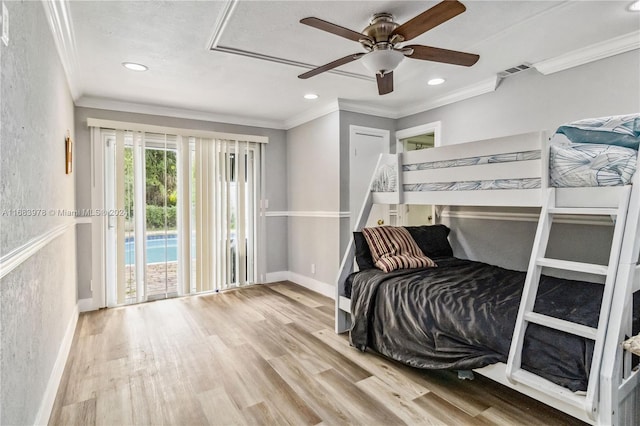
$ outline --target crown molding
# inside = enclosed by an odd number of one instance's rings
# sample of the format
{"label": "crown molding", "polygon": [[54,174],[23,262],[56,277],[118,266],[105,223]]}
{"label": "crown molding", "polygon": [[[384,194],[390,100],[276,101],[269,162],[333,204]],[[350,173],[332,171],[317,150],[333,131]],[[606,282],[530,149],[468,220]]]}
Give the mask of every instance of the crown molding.
{"label": "crown molding", "polygon": [[640,48],[640,31],[636,31],[601,42],[552,58],[535,63],[531,66],[536,68],[539,72],[545,75],[551,74],[595,61]]}
{"label": "crown molding", "polygon": [[337,99],[321,106],[308,110],[289,118],[285,120],[284,124],[284,128],[287,130],[301,125],[308,122],[316,119],[333,112],[339,111],[340,108]]}
{"label": "crown molding", "polygon": [[426,111],[450,104],[495,91],[499,81],[497,75],[476,83],[459,89],[442,96],[430,99],[427,101],[422,103],[418,103],[409,107],[399,110],[396,118],[406,117],[418,113]]}
{"label": "crown molding", "polygon": [[343,99],[338,99],[339,106],[341,111],[346,111],[382,117],[387,118],[395,119],[399,117],[397,113],[393,108],[360,103]]}
{"label": "crown molding", "polygon": [[416,104],[409,108],[398,110],[388,107],[384,107],[341,99],[332,102],[321,107],[306,111],[285,121],[284,128],[287,130],[318,118],[335,111],[346,111],[393,119],[397,119],[460,101],[486,93],[495,91],[497,86],[498,80],[497,75],[478,83],[461,88],[438,98],[430,99],[428,102]]}
{"label": "crown molding", "polygon": [[57,51],[65,73],[69,90],[74,101],[79,98],[82,91],[78,84],[79,78],[79,72],[78,57],[75,40],[75,35],[68,0],[42,0],[43,8],[53,36]]}
{"label": "crown molding", "polygon": [[111,110],[134,113],[172,117],[222,123],[264,128],[284,130],[285,128],[283,122],[279,120],[271,120],[241,116],[177,108],[155,105],[121,101],[107,98],[83,96],[75,102],[76,106],[81,107]]}

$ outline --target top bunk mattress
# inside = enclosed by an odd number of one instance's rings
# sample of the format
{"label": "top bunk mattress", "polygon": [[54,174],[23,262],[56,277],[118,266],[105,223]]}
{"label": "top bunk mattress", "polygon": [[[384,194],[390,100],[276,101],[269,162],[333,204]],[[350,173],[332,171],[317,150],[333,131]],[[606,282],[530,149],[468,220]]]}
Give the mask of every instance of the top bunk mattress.
{"label": "top bunk mattress", "polygon": [[550,142],[549,165],[549,181],[551,187],[592,187],[628,185],[636,170],[637,164],[638,148],[640,144],[640,113],[630,115],[605,117],[572,122],[559,127]]}

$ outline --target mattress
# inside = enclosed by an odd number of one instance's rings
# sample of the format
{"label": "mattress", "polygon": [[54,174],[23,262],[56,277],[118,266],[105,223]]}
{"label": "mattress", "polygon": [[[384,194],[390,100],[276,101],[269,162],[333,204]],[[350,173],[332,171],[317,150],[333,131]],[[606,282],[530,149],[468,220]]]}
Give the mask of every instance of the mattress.
{"label": "mattress", "polygon": [[[452,258],[440,258],[436,268],[405,270],[384,273],[376,269],[369,269],[352,275],[351,304],[353,325],[350,334],[351,344],[360,350],[371,349],[387,357],[418,368],[464,370],[478,368],[498,362],[506,362],[521,297],[525,274],[482,263]],[[573,391],[586,390],[594,341],[530,323],[527,330],[523,354],[523,368]],[[543,276],[534,311],[592,327],[596,327],[602,293],[602,285]]]}
{"label": "mattress", "polygon": [[578,187],[615,186],[629,184],[636,169],[637,161],[637,151],[633,149],[614,145],[586,143],[575,143],[567,144],[555,143],[551,140],[549,165],[550,177],[550,185],[554,187]]}

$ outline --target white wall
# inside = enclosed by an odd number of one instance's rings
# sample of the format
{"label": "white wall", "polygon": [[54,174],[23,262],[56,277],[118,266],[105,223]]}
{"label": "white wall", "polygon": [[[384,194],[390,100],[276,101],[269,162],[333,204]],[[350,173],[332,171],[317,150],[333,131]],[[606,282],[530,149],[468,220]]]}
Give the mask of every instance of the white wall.
{"label": "white wall", "polygon": [[[73,325],[76,317],[75,223],[72,218],[52,214],[51,209],[75,209],[74,174],[65,174],[65,136],[68,129],[74,139],[73,104],[41,2],[5,2],[11,19],[9,46],[1,45],[1,79],[0,210],[9,212],[13,209],[44,209],[48,215],[32,217],[0,215],[0,256],[3,262],[12,257],[9,253],[17,248],[33,253],[0,281],[0,425],[33,425],[44,400],[51,402],[56,390],[48,386],[66,336],[69,325]],[[38,250],[31,242],[38,237],[50,242]],[[62,234],[50,240],[45,238],[53,229],[62,229]]]}
{"label": "white wall", "polygon": [[[288,210],[290,215],[288,219],[288,271],[331,286],[336,278],[340,259],[339,246],[340,224],[340,143],[339,112],[333,112],[287,131],[287,178]],[[310,269],[313,263],[316,269],[315,275]]]}

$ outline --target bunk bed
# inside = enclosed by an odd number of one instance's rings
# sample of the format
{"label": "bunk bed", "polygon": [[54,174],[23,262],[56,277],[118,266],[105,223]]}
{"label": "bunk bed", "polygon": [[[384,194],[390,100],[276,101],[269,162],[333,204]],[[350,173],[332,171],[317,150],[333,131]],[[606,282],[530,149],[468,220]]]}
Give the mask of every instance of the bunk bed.
{"label": "bunk bed", "polygon": [[[640,114],[574,122],[559,128],[553,135],[537,132],[396,154],[381,154],[351,240],[340,267],[336,298],[336,333],[349,331],[351,344],[360,350],[371,349],[383,355],[420,368],[472,370],[591,424],[640,424],[640,392],[637,360],[628,349],[639,343],[627,340],[638,332],[640,300],[640,235],[640,180],[638,150],[640,139]],[[512,271],[470,260],[453,258],[447,239],[449,230],[443,225],[409,228],[401,232],[391,227],[363,228],[373,204],[425,204],[441,206],[497,206],[540,207],[540,215],[527,272]],[[602,265],[550,258],[546,254],[554,219],[568,216],[609,216],[613,229],[608,265]],[[579,279],[556,278],[552,271],[572,271]],[[394,257],[399,246],[403,256]],[[601,278],[582,280],[584,276]]]}

